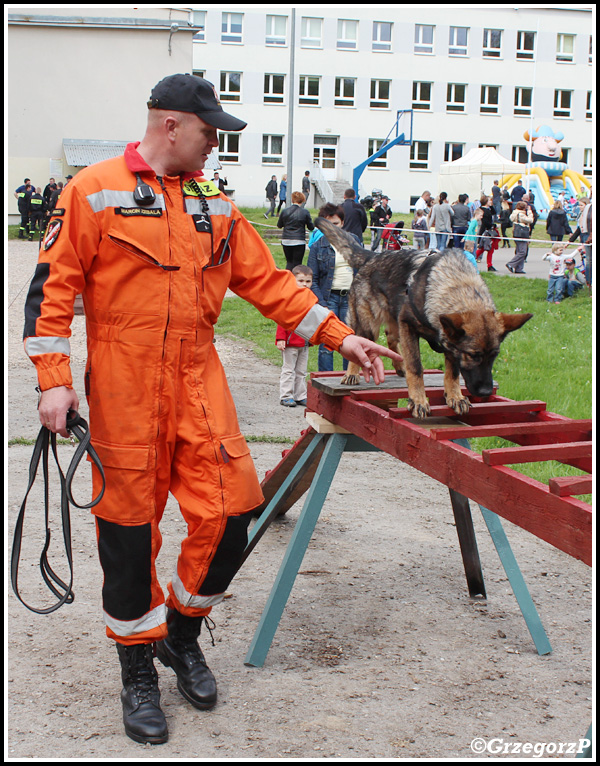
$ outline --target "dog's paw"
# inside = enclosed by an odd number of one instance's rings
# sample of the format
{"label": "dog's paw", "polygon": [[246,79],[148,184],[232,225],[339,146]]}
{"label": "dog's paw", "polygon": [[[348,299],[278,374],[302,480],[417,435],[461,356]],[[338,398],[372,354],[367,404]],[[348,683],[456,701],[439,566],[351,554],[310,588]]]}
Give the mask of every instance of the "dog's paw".
{"label": "dog's paw", "polygon": [[345,373],[340,382],[343,385],[348,385],[350,386],[355,385],[359,385],[360,381],[360,376],[352,374]]}
{"label": "dog's paw", "polygon": [[459,398],[451,398],[446,398],[446,403],[449,408],[453,409],[455,413],[459,415],[463,415],[468,413],[470,408],[470,402],[467,398],[463,397]]}
{"label": "dog's paw", "polygon": [[431,411],[428,401],[427,402],[426,398],[424,402],[416,402],[409,398],[407,404],[407,408],[411,411],[413,416],[417,418],[423,419],[429,416]]}
{"label": "dog's paw", "polygon": [[404,378],[405,376],[405,371],[402,369],[400,369],[396,368],[395,370],[397,375],[400,377]]}

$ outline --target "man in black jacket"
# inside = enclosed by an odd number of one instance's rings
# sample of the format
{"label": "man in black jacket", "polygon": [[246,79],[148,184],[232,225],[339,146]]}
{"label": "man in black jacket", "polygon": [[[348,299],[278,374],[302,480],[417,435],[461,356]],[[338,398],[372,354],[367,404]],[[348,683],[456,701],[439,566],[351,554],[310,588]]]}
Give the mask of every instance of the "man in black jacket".
{"label": "man in black jacket", "polygon": [[263,214],[265,218],[271,217],[275,217],[275,208],[277,192],[277,182],[276,177],[277,176],[273,175],[265,188],[267,198],[270,204],[270,208],[268,213]]}
{"label": "man in black jacket", "polygon": [[344,222],[343,229],[354,234],[359,237],[361,243],[363,243],[363,235],[368,223],[366,212],[364,207],[355,201],[355,190],[349,187],[344,194],[344,201],[342,205],[344,212]]}

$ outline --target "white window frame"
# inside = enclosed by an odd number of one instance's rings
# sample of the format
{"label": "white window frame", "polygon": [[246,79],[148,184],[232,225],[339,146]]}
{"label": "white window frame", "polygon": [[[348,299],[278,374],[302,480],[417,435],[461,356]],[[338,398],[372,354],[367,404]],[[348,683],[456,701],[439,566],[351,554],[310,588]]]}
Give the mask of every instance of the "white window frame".
{"label": "white window frame", "polygon": [[[264,73],[263,102],[265,104],[285,104],[286,100],[286,94],[285,90],[286,86],[286,74],[270,73]],[[283,84],[283,91],[280,93],[274,91],[274,78],[282,78]]]}
{"label": "white window frame", "polygon": [[[391,89],[392,81],[385,79],[377,79],[371,78],[370,93],[370,108],[375,109],[390,109],[391,97]],[[381,96],[381,87],[383,83],[387,84],[388,96],[386,97]]]}
{"label": "white window frame", "polygon": [[197,43],[206,42],[206,11],[192,10],[191,13],[192,19],[191,17],[192,26],[202,28],[193,35],[193,42]]}
{"label": "white window frame", "polygon": [[451,162],[461,158],[464,154],[465,144],[463,143],[450,142],[446,142],[444,148],[444,162]]}
{"label": "white window frame", "polygon": [[336,107],[355,108],[356,86],[357,82],[355,78],[341,77],[335,77],[335,85],[334,104]]}
{"label": "white window frame", "polygon": [[[415,24],[414,46],[413,50],[415,54],[428,55],[432,55],[434,52],[435,36],[435,25]],[[431,42],[424,41],[424,38],[429,31],[431,32]]]}
{"label": "white window frame", "polygon": [[[266,16],[265,41],[265,45],[277,47],[287,47],[287,16],[268,14]],[[283,35],[280,31],[276,31],[276,26],[280,26],[283,21]]]}
{"label": "white window frame", "polygon": [[[514,103],[513,112],[514,116],[531,116],[533,107],[533,88],[516,86],[514,92]],[[530,105],[525,105],[522,103],[523,97],[526,92],[530,94]]]}
{"label": "white window frame", "polygon": [[586,96],[586,107],[585,120],[593,120],[593,113],[592,108],[593,100],[592,91],[587,91]]}
{"label": "white window frame", "polygon": [[[221,12],[221,43],[226,44],[243,44],[243,27],[244,13]],[[239,32],[234,30],[234,26],[239,25],[240,29]]]}
{"label": "white window frame", "polygon": [[337,50],[358,50],[358,30],[359,24],[358,20],[342,19],[338,19],[337,24],[337,37],[336,46]]}
{"label": "white window frame", "polygon": [[410,152],[409,168],[413,170],[429,170],[429,164],[430,142],[424,141],[414,141],[411,145]]}
{"label": "white window frame", "polygon": [[302,17],[301,22],[301,48],[322,48],[323,28],[323,19],[316,17]]}
{"label": "white window frame", "polygon": [[[312,75],[299,75],[298,105],[303,106],[320,106],[320,77]],[[316,96],[309,93],[312,84],[314,87],[315,81],[317,86],[317,92]]]}
{"label": "white window frame", "polygon": [[[450,26],[449,31],[449,41],[448,54],[452,56],[461,56],[465,57],[468,56],[469,27],[462,27]],[[464,36],[464,42],[459,42],[458,39]]]}
{"label": "white window frame", "polygon": [[500,113],[501,86],[493,85],[481,85],[480,98],[480,114],[485,115],[492,114],[496,115]]}
{"label": "white window frame", "polygon": [[218,158],[221,163],[226,164],[240,164],[241,134],[238,132],[233,133],[219,132],[219,143]]}
{"label": "white window frame", "polygon": [[[368,141],[368,151],[367,158],[371,156],[382,147],[385,139],[378,139],[370,138]],[[384,169],[388,169],[387,160],[387,151],[371,163],[369,165],[369,169],[375,168]]]}
{"label": "white window frame", "polygon": [[[459,113],[463,114],[466,112],[467,98],[467,84],[459,83],[447,83],[446,113]],[[456,98],[457,95],[456,88],[464,88],[464,101],[458,101]]]}
{"label": "white window frame", "polygon": [[[240,103],[242,99],[242,73],[240,72],[220,71],[220,79],[219,100],[231,103]],[[234,78],[239,78],[238,84],[239,90],[235,89],[236,83]]]}
{"label": "white window frame", "polygon": [[[516,60],[526,60],[531,61],[535,60],[536,52],[536,32],[524,30],[517,31],[516,56]],[[531,35],[533,40],[533,47],[530,49],[524,46],[527,41],[527,35]]]}
{"label": "white window frame", "polygon": [[[413,81],[412,108],[422,111],[432,111],[433,82],[417,81]],[[425,98],[423,95],[423,86],[429,86],[429,97]]]}
{"label": "white window frame", "polygon": [[[484,58],[502,58],[503,30],[494,28],[484,28],[483,33],[483,49],[482,54]],[[497,46],[493,45],[493,36],[496,34],[500,36],[499,45]]]}
{"label": "white window frame", "polygon": [[[392,52],[393,28],[393,22],[373,21],[372,36],[372,52]],[[389,30],[389,40],[387,39],[388,35]]]}
{"label": "white window frame", "polygon": [[[557,33],[556,61],[560,63],[574,63],[576,34]],[[570,52],[567,48],[570,47]],[[570,46],[568,44],[570,41]]]}
{"label": "white window frame", "polygon": [[[278,134],[263,134],[262,139],[262,164],[273,165],[283,165],[284,159],[284,135]],[[280,147],[274,147],[274,144],[280,144]]]}
{"label": "white window frame", "polygon": [[[560,119],[568,119],[572,118],[573,98],[573,91],[565,89],[554,89],[554,100],[553,117]],[[564,106],[563,102],[568,99],[568,106]],[[564,99],[566,95],[568,98]]]}
{"label": "white window frame", "polygon": [[592,161],[593,154],[593,150],[590,148],[584,148],[583,153],[583,175],[591,177],[593,174],[593,159]]}

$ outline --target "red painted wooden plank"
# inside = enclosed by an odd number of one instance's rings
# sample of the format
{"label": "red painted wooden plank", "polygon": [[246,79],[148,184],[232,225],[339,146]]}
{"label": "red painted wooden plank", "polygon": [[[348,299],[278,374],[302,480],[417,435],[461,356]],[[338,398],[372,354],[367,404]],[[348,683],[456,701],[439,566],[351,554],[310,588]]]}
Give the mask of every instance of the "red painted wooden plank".
{"label": "red painted wooden plank", "polygon": [[[309,387],[309,407],[331,421],[345,428],[366,441],[396,457],[549,543],[558,549],[590,565],[592,561],[591,539],[592,521],[591,509],[589,505],[573,497],[560,497],[549,492],[548,486],[503,466],[489,466],[473,451],[442,439],[434,440],[425,426],[406,420],[389,418],[388,413],[372,404],[356,400],[349,396],[332,397]],[[449,433],[452,429],[437,429]]]}
{"label": "red painted wooden plank", "polygon": [[592,457],[592,441],[584,441],[583,442],[559,443],[544,445],[523,446],[507,448],[484,449],[481,453],[484,462],[488,465],[502,465],[553,460],[561,462],[567,459],[582,457]]}
{"label": "red painted wooden plank", "polygon": [[578,433],[591,434],[592,420],[571,420],[555,422],[549,421],[539,421],[524,424],[516,423],[480,426],[467,426],[445,429],[431,429],[431,435],[433,439],[443,439],[476,438],[497,436],[512,440],[511,436]]}
{"label": "red painted wooden plank", "polygon": [[593,479],[591,475],[586,476],[571,477],[558,477],[549,479],[549,488],[552,493],[561,497],[573,495],[592,494]]}
{"label": "red painted wooden plank", "polygon": [[[451,409],[445,405],[435,405],[431,407],[431,416],[437,416],[456,417],[463,422],[472,418],[485,415],[500,416],[505,416],[509,414],[522,413],[539,412],[546,409],[546,403],[539,400],[531,400],[518,402],[514,401],[500,402],[490,402],[472,403],[469,412],[465,415],[459,416]],[[389,408],[390,417],[397,418],[413,417],[412,413],[406,408]]]}

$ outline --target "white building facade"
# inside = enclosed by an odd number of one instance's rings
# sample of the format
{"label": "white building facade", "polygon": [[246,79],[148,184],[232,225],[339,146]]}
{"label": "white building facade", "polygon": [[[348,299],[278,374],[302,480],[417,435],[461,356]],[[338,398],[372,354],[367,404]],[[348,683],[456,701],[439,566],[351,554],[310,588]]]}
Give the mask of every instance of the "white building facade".
{"label": "white building facade", "polygon": [[[329,181],[338,200],[343,187],[353,185],[353,169],[379,149],[385,139],[404,133],[411,145],[396,145],[366,168],[359,179],[360,196],[377,187],[389,195],[393,210],[406,213],[425,189],[437,194],[439,164],[461,157],[474,147],[494,146],[505,158],[525,163],[527,143],[523,133],[544,124],[564,133],[563,156],[571,167],[592,179],[594,140],[594,13],[591,6],[409,6],[392,4],[373,6],[297,6],[295,10],[295,44],[292,51],[292,7],[243,6],[193,7],[193,25],[201,29],[193,38],[193,72],[213,82],[224,108],[249,123],[241,134],[220,134],[219,160],[238,205],[265,205],[265,187],[273,174],[279,181],[287,171],[290,134],[290,103],[293,107],[293,176],[287,190],[300,190],[303,173],[310,169],[312,179],[320,173]],[[404,113],[396,128],[397,113]],[[311,205],[322,200],[312,195]]]}

